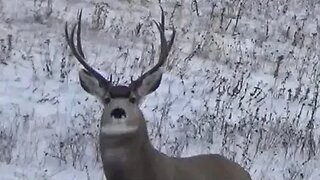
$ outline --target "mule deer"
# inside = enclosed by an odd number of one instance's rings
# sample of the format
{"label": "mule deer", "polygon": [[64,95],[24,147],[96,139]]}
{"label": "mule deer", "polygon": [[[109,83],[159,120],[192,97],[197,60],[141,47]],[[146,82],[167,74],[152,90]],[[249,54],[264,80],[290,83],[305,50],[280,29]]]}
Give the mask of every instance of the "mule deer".
{"label": "mule deer", "polygon": [[76,58],[84,67],[79,73],[80,83],[83,89],[90,94],[98,98],[104,106],[100,127],[99,143],[104,172],[108,180],[251,180],[250,175],[238,164],[220,155],[215,154],[207,155],[200,155],[184,158],[178,158],[170,157],[156,150],[150,142],[148,135],[145,119],[142,112],[139,107],[143,97],[155,91],[160,86],[162,75],[161,66],[165,63],[173,43],[176,32],[174,28],[169,42],[165,37],[165,19],[163,11],[161,7],[161,22],[154,21],[160,34],[161,47],[160,51],[159,60],[155,66],[135,80],[131,79],[130,86],[114,85],[111,77],[107,80],[93,68],[87,64],[82,48],[81,41],[81,10],[78,16],[78,22],[74,24],[69,35],[67,22],[65,28],[65,34],[67,42],[72,52]]}

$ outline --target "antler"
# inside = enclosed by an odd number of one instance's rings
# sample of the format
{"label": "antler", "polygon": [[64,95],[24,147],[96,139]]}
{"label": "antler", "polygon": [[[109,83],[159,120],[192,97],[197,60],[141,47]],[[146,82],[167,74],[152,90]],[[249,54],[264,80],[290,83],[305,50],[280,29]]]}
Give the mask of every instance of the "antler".
{"label": "antler", "polygon": [[154,19],[154,22],[159,30],[161,43],[160,48],[161,48],[160,52],[159,59],[158,63],[152,68],[139,77],[138,79],[134,80],[131,79],[131,83],[129,87],[135,89],[140,86],[143,80],[144,79],[149,75],[153,73],[159,69],[165,62],[168,56],[174,41],[176,31],[175,31],[174,27],[173,30],[170,41],[168,43],[165,37],[165,28],[164,26],[165,22],[165,18],[163,9],[160,5],[161,11],[161,22],[156,22]]}
{"label": "antler", "polygon": [[[100,87],[104,87],[108,88],[108,87],[112,86],[112,78],[110,75],[110,80],[106,80],[102,75],[89,65],[86,62],[86,60],[82,49],[81,40],[81,24],[82,10],[80,10],[80,11],[78,14],[78,21],[77,23],[73,25],[71,32],[71,36],[69,36],[68,28],[68,24],[66,22],[65,27],[65,34],[66,40],[72,52],[78,61],[82,64],[86,71],[92,75],[92,76],[96,77],[99,82]],[[74,36],[76,29],[77,27],[77,33],[76,38],[77,42],[77,46],[75,46],[74,40]]]}

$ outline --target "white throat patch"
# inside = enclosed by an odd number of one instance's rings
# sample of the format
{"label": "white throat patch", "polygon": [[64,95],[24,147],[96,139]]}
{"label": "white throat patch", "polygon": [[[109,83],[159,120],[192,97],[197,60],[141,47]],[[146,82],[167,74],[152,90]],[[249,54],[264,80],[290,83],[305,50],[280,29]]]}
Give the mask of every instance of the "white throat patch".
{"label": "white throat patch", "polygon": [[106,135],[121,135],[129,133],[132,133],[138,130],[138,126],[128,125],[126,123],[122,122],[121,123],[105,124],[101,129],[101,133],[105,134]]}

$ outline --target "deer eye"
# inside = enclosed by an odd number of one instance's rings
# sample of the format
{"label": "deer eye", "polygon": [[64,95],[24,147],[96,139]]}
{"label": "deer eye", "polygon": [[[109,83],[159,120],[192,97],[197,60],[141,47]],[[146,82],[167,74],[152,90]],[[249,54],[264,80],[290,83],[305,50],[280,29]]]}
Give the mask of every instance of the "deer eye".
{"label": "deer eye", "polygon": [[104,101],[105,105],[106,104],[110,103],[111,99],[109,98],[105,98]]}
{"label": "deer eye", "polygon": [[132,97],[130,97],[129,100],[133,105],[136,101],[136,98]]}

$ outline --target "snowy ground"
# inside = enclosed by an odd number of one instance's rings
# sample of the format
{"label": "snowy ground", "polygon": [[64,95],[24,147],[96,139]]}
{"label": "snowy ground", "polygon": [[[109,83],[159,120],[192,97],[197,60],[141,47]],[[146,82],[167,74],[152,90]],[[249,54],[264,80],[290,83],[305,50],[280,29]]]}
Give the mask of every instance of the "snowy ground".
{"label": "snowy ground", "polygon": [[[202,153],[220,153],[239,163],[249,171],[253,179],[276,180],[302,179],[313,180],[320,180],[320,128],[319,97],[320,73],[319,69],[320,15],[320,4],[317,0],[302,1],[229,0],[225,1],[215,0],[168,0],[162,2],[168,20],[175,25],[178,33],[162,84],[158,90],[147,98],[141,107],[148,121],[149,133],[155,147],[170,156],[187,156]],[[139,0],[109,0],[102,2],[90,0],[0,0],[0,180],[69,179],[85,180],[94,179],[101,179],[103,175],[98,152],[97,136],[101,107],[97,101],[82,90],[78,81],[78,71],[81,67],[70,54],[64,39],[64,25],[67,20],[71,25],[76,19],[77,11],[82,7],[84,12],[82,33],[84,50],[89,63],[106,75],[112,74],[118,77],[121,83],[126,83],[132,74],[136,76],[148,68],[159,45],[157,31],[152,23],[152,19],[159,19],[160,12],[157,1]]]}

